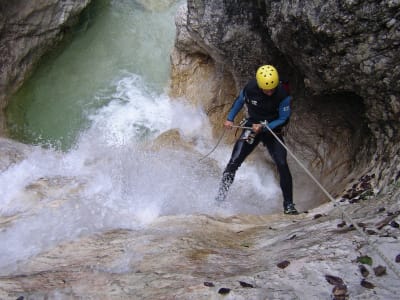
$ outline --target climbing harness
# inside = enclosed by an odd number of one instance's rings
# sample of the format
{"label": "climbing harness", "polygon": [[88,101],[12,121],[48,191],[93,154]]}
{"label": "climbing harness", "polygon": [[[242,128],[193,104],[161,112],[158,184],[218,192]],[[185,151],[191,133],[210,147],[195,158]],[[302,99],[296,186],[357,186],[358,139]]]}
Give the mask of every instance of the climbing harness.
{"label": "climbing harness", "polygon": [[384,253],[375,245],[361,228],[357,224],[345,211],[340,205],[337,205],[336,201],[311,173],[297,158],[269,127],[265,126],[274,137],[287,151],[292,157],[304,170],[310,177],[318,186],[335,206],[339,208],[342,214],[354,227],[366,241],[371,248],[381,257],[395,274],[400,278],[400,271],[396,267]]}
{"label": "climbing harness", "polygon": [[[202,161],[203,160],[213,153],[215,150],[219,145],[222,139],[225,134],[227,129],[225,127],[224,130],[218,140],[215,146],[205,155],[198,160],[198,161]],[[233,125],[232,128],[234,128],[250,130],[253,128],[251,127],[247,127],[239,125]]]}

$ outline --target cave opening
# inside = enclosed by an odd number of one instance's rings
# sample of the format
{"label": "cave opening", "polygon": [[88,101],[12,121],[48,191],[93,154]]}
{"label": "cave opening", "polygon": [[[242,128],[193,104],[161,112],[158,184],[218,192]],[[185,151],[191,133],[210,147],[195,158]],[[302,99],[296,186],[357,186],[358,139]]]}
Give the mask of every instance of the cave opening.
{"label": "cave opening", "polygon": [[[368,163],[370,154],[374,147],[374,143],[368,125],[368,121],[365,115],[365,104],[363,98],[352,92],[341,92],[337,93],[330,93],[298,98],[293,101],[293,113],[288,132],[288,138],[289,144],[300,159],[334,198],[340,196],[345,190],[349,183],[360,178]],[[327,198],[314,182],[305,174],[302,168],[292,161],[293,177],[299,200],[309,208],[317,206],[327,201]]]}

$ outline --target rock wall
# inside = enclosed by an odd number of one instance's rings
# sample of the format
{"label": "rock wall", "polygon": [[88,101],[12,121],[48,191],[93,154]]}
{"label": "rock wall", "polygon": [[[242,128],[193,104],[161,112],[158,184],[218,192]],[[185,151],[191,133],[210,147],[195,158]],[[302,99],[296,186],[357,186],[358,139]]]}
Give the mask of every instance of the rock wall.
{"label": "rock wall", "polygon": [[[232,1],[188,0],[187,6],[177,16],[177,36],[173,58],[171,90],[181,96],[185,96],[192,101],[203,99],[206,109],[218,132],[235,96],[244,83],[253,76],[258,66],[266,63],[276,65],[282,77],[290,80],[294,96],[292,120],[287,135],[288,144],[331,192],[340,193],[348,183],[356,181],[365,174],[371,175],[378,190],[399,177],[400,153],[399,139],[400,91],[399,11],[400,1]],[[185,69],[201,76],[195,80],[205,93],[190,93],[190,80],[182,76],[182,59],[186,62]],[[215,71],[201,79],[202,68],[211,68]],[[301,170],[294,166],[294,172],[300,174]],[[198,63],[199,56],[206,63]],[[214,85],[208,83],[212,77]]]}
{"label": "rock wall", "polygon": [[34,67],[42,56],[58,42],[62,39],[67,28],[71,26],[77,19],[78,14],[90,3],[90,0],[49,0],[31,1],[15,0],[11,1],[5,0],[0,0],[0,135],[5,128],[5,123],[3,111],[7,104],[7,97],[20,87],[22,83],[30,74]]}

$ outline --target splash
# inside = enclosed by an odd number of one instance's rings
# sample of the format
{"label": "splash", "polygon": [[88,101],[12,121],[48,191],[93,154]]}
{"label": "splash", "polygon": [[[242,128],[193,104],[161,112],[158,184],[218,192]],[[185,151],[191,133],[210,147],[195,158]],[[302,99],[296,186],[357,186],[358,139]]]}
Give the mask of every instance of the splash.
{"label": "splash", "polygon": [[[215,143],[210,137],[210,127],[205,114],[201,109],[170,100],[165,94],[152,93],[138,74],[126,74],[116,82],[109,103],[90,116],[91,126],[81,133],[74,147],[67,152],[35,147],[33,152],[24,160],[0,174],[0,186],[3,192],[0,216],[11,220],[10,224],[0,234],[3,242],[0,247],[0,265],[5,272],[19,260],[26,258],[63,241],[76,239],[80,236],[111,229],[139,229],[162,215],[199,214],[217,214],[230,215],[240,213],[267,213],[272,211],[280,204],[276,201],[278,190],[272,174],[268,170],[247,164],[242,167],[232,188],[228,204],[219,208],[213,202],[221,171],[231,147],[221,145],[213,155],[218,167],[199,161],[199,155],[195,155],[195,151],[203,153]],[[195,145],[193,152],[176,149],[162,149],[158,151],[143,148],[143,143],[172,128],[179,130],[183,139]]]}

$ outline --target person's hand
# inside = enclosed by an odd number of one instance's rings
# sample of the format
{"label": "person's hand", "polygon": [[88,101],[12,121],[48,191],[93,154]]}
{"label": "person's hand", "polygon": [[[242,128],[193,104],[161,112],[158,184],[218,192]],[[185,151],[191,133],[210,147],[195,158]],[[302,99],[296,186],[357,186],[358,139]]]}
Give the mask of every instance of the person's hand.
{"label": "person's hand", "polygon": [[262,124],[253,124],[252,127],[253,132],[255,132],[257,134],[261,132],[263,128]]}
{"label": "person's hand", "polygon": [[224,127],[227,129],[232,129],[233,123],[232,121],[226,120],[224,123]]}

